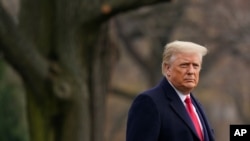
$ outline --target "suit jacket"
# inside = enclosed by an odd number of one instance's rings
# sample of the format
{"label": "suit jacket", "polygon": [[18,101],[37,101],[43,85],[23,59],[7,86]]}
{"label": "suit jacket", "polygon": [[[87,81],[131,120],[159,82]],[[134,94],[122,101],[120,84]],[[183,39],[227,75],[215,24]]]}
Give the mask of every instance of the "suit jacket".
{"label": "suit jacket", "polygon": [[[126,141],[200,141],[191,120],[186,110],[184,105],[174,89],[164,77],[159,85],[138,95],[133,102],[129,111],[128,116],[127,124]],[[203,128],[204,137],[204,141],[214,141],[214,136],[203,110],[201,106],[193,96],[191,93],[191,99],[196,109],[202,124]]]}

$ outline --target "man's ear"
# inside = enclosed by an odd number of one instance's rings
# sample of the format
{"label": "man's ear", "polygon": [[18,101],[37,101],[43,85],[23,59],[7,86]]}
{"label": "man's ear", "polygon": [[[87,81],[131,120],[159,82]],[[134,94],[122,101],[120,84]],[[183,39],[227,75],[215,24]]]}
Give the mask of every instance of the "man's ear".
{"label": "man's ear", "polygon": [[170,65],[168,63],[164,63],[164,71],[165,75],[169,76],[170,74]]}

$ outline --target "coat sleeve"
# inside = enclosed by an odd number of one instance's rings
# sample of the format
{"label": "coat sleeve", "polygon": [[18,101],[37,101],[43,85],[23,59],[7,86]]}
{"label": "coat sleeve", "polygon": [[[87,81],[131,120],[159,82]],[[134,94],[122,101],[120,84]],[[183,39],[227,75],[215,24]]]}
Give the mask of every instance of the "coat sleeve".
{"label": "coat sleeve", "polygon": [[160,129],[160,120],[158,111],[156,105],[153,101],[151,97],[142,94],[137,97],[132,104],[128,114],[127,127],[126,137],[126,141],[156,141],[158,138],[159,133]]}

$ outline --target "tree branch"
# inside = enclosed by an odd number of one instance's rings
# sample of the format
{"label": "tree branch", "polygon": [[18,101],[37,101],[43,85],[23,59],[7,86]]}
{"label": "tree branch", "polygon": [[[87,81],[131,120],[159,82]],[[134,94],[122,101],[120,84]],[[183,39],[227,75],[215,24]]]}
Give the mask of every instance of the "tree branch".
{"label": "tree branch", "polygon": [[20,72],[22,76],[26,76],[38,78],[42,78],[46,77],[48,68],[48,64],[35,49],[34,45],[29,41],[25,39],[25,36],[21,34],[20,30],[17,27],[17,26],[11,18],[4,9],[1,3],[0,4],[0,49],[3,53],[5,59],[16,69]]}
{"label": "tree branch", "polygon": [[128,100],[133,100],[136,96],[137,92],[136,94],[132,92],[128,92],[122,89],[118,88],[112,88],[108,91],[112,94]]}
{"label": "tree branch", "polygon": [[89,15],[87,16],[83,16],[79,17],[83,23],[94,22],[101,22],[106,20],[113,16],[118,14],[124,12],[139,8],[140,7],[155,4],[166,2],[170,2],[172,0],[105,0],[101,3],[97,4],[92,7],[88,5],[84,6],[86,7],[81,9],[85,10],[80,12],[81,13],[90,13],[85,15]]}

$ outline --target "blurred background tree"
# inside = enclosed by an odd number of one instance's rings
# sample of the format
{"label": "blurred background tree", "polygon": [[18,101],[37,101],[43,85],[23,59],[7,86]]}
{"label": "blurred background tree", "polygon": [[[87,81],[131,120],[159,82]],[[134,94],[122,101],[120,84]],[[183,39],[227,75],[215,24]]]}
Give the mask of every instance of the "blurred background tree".
{"label": "blurred background tree", "polygon": [[35,141],[102,141],[103,139],[105,108],[106,95],[110,78],[110,73],[116,53],[114,46],[110,46],[108,38],[108,20],[112,17],[122,12],[135,9],[139,7],[168,1],[170,0],[143,0],[139,1],[119,0],[92,1],[88,0],[59,0],[41,0],[35,1],[31,0],[9,1],[2,0],[0,4],[0,49],[3,55],[4,60],[13,68],[20,77],[25,88],[27,113],[27,118],[30,140]]}
{"label": "blurred background tree", "polygon": [[[246,0],[229,1],[225,0],[173,0],[168,3],[160,3],[153,6],[148,4],[138,8],[140,4],[131,2],[127,0],[123,4],[113,3],[95,3],[88,1],[60,1],[43,0],[34,2],[30,0],[2,0],[3,6],[18,27],[14,26],[5,15],[0,13],[0,49],[3,53],[3,61],[7,61],[18,75],[11,75],[5,79],[12,79],[12,77],[20,77],[26,95],[20,94],[21,89],[8,91],[14,94],[8,94],[14,103],[22,105],[17,107],[27,106],[28,117],[23,119],[28,121],[29,129],[27,134],[31,134],[31,141],[37,141],[44,140],[49,141],[54,139],[75,141],[79,140],[104,141],[125,141],[126,124],[127,112],[134,97],[142,91],[157,84],[161,77],[161,59],[163,47],[167,42],[175,40],[188,40],[204,45],[209,49],[209,53],[205,58],[201,74],[200,84],[194,92],[203,105],[215,130],[216,140],[221,141],[229,140],[229,124],[249,124],[250,115],[249,94],[250,89],[248,85],[250,80],[249,65],[250,60],[249,56],[250,50],[249,44],[250,18],[248,17],[250,2]],[[15,127],[7,126],[9,135],[19,130],[19,125],[27,131],[18,119]],[[19,136],[19,131],[16,137],[20,140],[25,140],[29,138]],[[6,99],[0,104],[8,105],[7,97],[1,92]],[[26,110],[24,109],[10,117],[18,116]],[[3,108],[7,111],[13,111],[5,106]],[[9,84],[4,78],[3,83]]]}
{"label": "blurred background tree", "polygon": [[28,141],[28,135],[27,124],[24,104],[25,106],[25,99],[24,94],[22,88],[20,84],[20,80],[10,78],[11,75],[14,75],[13,72],[3,60],[0,60],[0,140],[3,141]]}

